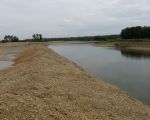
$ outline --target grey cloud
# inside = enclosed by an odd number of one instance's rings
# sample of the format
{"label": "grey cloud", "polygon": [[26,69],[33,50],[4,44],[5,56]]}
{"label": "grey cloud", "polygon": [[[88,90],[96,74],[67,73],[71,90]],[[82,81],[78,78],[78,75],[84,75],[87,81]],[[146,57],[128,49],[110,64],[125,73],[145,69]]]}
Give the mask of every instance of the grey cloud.
{"label": "grey cloud", "polygon": [[0,38],[2,39],[5,34],[15,34],[21,38],[26,38],[31,37],[33,33],[42,33],[44,37],[58,37],[77,36],[92,35],[111,34],[115,34],[119,33],[122,28],[125,27],[135,25],[150,25],[149,20],[150,22],[150,1],[148,0],[106,0],[50,0],[0,0]]}

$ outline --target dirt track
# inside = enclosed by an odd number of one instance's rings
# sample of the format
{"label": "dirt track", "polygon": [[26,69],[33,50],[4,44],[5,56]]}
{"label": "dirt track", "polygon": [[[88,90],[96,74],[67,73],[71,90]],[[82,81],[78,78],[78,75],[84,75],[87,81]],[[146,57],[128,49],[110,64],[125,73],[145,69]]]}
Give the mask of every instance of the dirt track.
{"label": "dirt track", "polygon": [[16,58],[14,66],[6,70],[0,71],[0,120],[150,120],[150,107],[144,105],[140,102],[130,97],[124,92],[116,87],[101,81],[98,81],[87,73],[82,69],[70,61],[62,57],[46,47],[42,45],[29,45],[22,49],[20,48],[23,52]]}

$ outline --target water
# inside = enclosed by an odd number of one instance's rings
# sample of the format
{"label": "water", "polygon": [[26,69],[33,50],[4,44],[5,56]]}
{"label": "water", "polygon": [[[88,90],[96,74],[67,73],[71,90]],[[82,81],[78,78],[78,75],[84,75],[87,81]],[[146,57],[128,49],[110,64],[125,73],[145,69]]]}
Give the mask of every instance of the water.
{"label": "water", "polygon": [[82,67],[87,71],[91,73],[99,79],[103,79],[105,81],[115,85],[126,91],[129,95],[134,97],[142,101],[147,104],[150,104],[150,55],[142,55],[141,52],[138,56],[138,53],[134,54],[127,52],[122,51],[111,48],[101,47],[96,47],[88,45],[51,45],[53,46],[48,46],[58,53],[69,59],[73,61]]}
{"label": "water", "polygon": [[11,66],[14,62],[10,61],[0,61],[0,70],[6,69],[7,68]]}

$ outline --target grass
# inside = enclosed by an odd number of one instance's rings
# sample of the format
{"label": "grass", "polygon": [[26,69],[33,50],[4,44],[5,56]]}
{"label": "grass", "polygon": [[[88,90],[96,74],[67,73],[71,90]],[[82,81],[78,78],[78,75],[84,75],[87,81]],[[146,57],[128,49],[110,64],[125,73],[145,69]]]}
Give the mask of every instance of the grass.
{"label": "grass", "polygon": [[123,46],[121,45],[125,46],[123,45],[128,46],[150,46],[150,39],[107,39],[109,40],[104,40],[95,42],[95,44],[107,44],[116,45],[117,44]]}

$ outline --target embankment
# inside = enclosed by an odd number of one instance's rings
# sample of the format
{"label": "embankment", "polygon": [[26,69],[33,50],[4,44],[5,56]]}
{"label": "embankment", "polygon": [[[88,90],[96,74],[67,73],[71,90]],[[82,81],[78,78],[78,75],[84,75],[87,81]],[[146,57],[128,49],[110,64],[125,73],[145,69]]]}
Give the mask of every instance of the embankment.
{"label": "embankment", "polygon": [[98,81],[82,69],[70,61],[62,57],[56,53],[46,47],[42,45],[30,45],[16,58],[14,66],[6,70],[0,71],[0,119],[2,120],[6,119],[11,120],[52,120],[88,120],[88,119],[95,120],[114,120],[146,120],[150,119],[150,107],[142,104],[142,103],[130,97],[124,92],[116,87],[106,83],[102,81]]}

